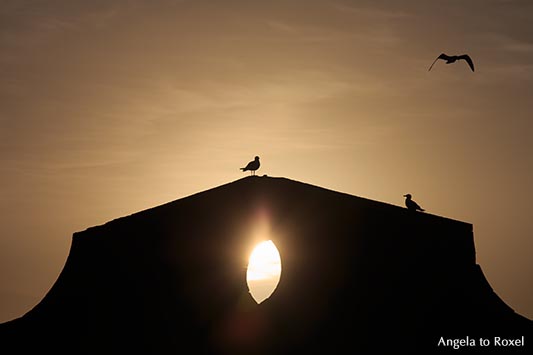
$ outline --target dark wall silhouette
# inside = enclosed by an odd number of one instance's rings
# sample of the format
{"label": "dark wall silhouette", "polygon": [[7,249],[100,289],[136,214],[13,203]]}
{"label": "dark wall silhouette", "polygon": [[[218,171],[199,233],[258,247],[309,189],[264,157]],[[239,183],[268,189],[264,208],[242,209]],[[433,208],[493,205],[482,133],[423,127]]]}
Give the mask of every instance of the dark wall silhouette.
{"label": "dark wall silhouette", "polygon": [[[531,342],[532,322],[514,312],[494,293],[476,262],[472,225],[428,214],[410,213],[407,209],[280,178],[249,177],[74,234],[71,250],[63,271],[45,298],[23,317],[0,325],[0,348],[13,348],[25,353],[29,351],[80,354],[133,353],[156,354],[178,354],[188,348],[199,354],[247,354],[346,353],[379,354],[403,351],[427,354],[449,349],[436,346],[439,337],[524,336]],[[258,220],[265,217],[270,221],[272,239],[280,251],[282,262],[282,275],[277,289],[269,299],[257,305],[248,293],[246,282],[246,264],[252,241],[251,234]]]}

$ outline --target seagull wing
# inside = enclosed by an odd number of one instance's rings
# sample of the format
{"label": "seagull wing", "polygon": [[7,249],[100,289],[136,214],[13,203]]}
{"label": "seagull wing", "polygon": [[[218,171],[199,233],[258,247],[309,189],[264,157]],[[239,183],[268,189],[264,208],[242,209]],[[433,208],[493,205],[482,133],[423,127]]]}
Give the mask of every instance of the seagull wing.
{"label": "seagull wing", "polygon": [[428,71],[430,71],[438,59],[447,60],[450,58],[449,56],[444,53],[441,53],[434,61],[429,68]]}
{"label": "seagull wing", "polygon": [[458,59],[462,59],[466,61],[473,72],[475,71],[474,68],[474,64],[470,56],[466,54],[458,56]]}
{"label": "seagull wing", "polygon": [[245,167],[241,168],[239,168],[243,171],[253,171],[258,170],[260,166],[259,157],[256,156],[254,160],[250,161]]}

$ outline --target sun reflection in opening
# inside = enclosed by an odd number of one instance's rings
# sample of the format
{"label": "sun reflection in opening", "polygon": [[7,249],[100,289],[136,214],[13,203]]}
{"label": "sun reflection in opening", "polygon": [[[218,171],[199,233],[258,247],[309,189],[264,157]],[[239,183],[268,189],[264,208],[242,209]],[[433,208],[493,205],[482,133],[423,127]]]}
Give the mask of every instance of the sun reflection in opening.
{"label": "sun reflection in opening", "polygon": [[258,243],[250,255],[247,273],[247,282],[250,293],[254,299],[259,304],[269,297],[273,293],[279,282],[281,273],[281,261],[279,251],[271,240]]}

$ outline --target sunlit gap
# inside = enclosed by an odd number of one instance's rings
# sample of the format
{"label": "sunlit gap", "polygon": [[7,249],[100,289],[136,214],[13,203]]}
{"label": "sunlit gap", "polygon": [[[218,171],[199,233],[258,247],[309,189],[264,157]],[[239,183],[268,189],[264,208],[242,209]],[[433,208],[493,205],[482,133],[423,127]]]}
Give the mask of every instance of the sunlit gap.
{"label": "sunlit gap", "polygon": [[278,250],[271,240],[261,242],[256,245],[250,256],[247,271],[247,282],[250,294],[258,304],[269,298],[276,288],[279,282],[281,274],[281,258]]}

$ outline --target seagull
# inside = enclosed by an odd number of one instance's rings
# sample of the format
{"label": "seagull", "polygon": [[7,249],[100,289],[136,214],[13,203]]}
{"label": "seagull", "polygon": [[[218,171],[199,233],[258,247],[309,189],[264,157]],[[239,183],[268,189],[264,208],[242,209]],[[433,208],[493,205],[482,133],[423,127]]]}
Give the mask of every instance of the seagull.
{"label": "seagull", "polygon": [[405,204],[408,209],[408,210],[415,211],[419,210],[420,211],[426,211],[420,207],[412,198],[411,194],[407,194],[403,196],[406,197]]}
{"label": "seagull", "polygon": [[247,164],[246,167],[242,168],[239,168],[243,171],[251,171],[251,175],[255,175],[255,171],[259,169],[260,165],[259,158],[258,156],[255,156],[255,159]]}
{"label": "seagull", "polygon": [[441,53],[435,60],[429,68],[428,71],[430,71],[435,63],[438,59],[446,60],[446,64],[450,64],[455,62],[458,60],[465,60],[469,66],[472,71],[474,72],[474,64],[470,56],[466,54],[455,56],[449,56],[444,53]]}

